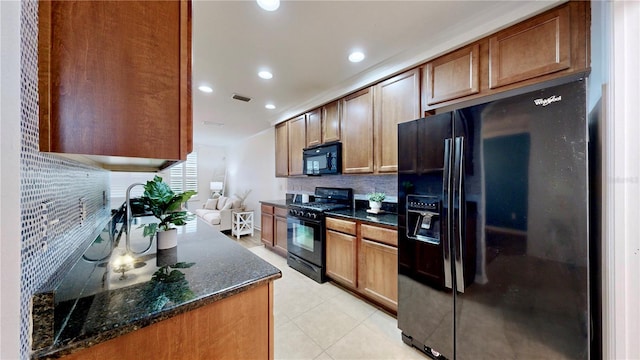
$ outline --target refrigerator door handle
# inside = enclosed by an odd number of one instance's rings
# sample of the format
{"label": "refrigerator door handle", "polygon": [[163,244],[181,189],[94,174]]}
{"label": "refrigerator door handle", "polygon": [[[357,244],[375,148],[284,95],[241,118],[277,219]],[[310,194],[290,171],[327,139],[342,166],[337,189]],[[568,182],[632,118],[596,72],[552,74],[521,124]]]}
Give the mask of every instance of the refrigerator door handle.
{"label": "refrigerator door handle", "polygon": [[463,246],[466,235],[466,216],[465,212],[466,206],[464,187],[464,137],[456,137],[454,147],[454,189],[455,193],[454,198],[454,214],[455,218],[451,223],[455,223],[454,228],[455,236],[457,239],[457,243],[455,247],[455,264],[456,290],[461,293],[464,293],[465,286],[463,261],[464,257],[464,250]]}
{"label": "refrigerator door handle", "polygon": [[[444,149],[443,190],[443,206],[441,211],[446,211],[446,220],[450,225],[453,213],[450,205],[449,207],[451,193],[450,185],[451,183],[452,139],[449,138],[444,140],[445,144]],[[446,231],[441,231],[443,258],[444,280],[445,288],[453,289],[452,276],[451,256],[450,251],[450,239],[453,234],[451,230],[451,226],[446,225]]]}

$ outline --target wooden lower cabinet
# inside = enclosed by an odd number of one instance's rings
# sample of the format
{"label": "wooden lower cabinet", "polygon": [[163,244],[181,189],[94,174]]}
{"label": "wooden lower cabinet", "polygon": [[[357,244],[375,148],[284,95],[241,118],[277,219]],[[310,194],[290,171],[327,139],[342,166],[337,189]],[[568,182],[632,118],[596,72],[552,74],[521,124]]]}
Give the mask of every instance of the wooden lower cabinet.
{"label": "wooden lower cabinet", "polygon": [[342,233],[332,230],[327,229],[326,234],[326,275],[336,281],[353,288],[356,288],[356,244],[357,240],[356,236]]}
{"label": "wooden lower cabinet", "polygon": [[287,219],[287,215],[288,209],[286,208],[275,207],[274,211],[275,213],[274,221],[275,235],[273,247],[274,246],[274,250],[283,256],[286,256],[287,252],[287,238],[288,234]]}
{"label": "wooden lower cabinet", "polygon": [[265,284],[148,326],[63,357],[63,359],[79,359],[88,360],[113,359],[274,359],[273,320],[273,282]]}
{"label": "wooden lower cabinet", "polygon": [[375,226],[357,221],[349,221],[328,217],[326,223],[326,275],[333,280],[347,287],[392,311],[397,311],[398,292],[397,287],[397,263],[398,259],[397,246],[397,233],[395,229]]}
{"label": "wooden lower cabinet", "polygon": [[398,271],[397,258],[398,254],[397,247],[394,247],[373,241],[362,239],[360,245],[360,256],[358,276],[359,288],[368,296],[392,309],[397,310],[398,289],[397,282]]}
{"label": "wooden lower cabinet", "polygon": [[273,206],[261,204],[261,241],[268,247],[273,247],[274,243],[274,223]]}
{"label": "wooden lower cabinet", "polygon": [[281,255],[286,257],[287,253],[287,217],[288,209],[285,207],[262,204],[261,207],[261,240],[265,245],[265,247]]}

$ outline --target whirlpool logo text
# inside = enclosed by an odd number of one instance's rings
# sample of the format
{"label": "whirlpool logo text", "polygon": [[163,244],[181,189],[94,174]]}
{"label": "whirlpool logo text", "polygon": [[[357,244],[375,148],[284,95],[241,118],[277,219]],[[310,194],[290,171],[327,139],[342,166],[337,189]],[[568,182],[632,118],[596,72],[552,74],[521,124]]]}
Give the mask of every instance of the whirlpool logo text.
{"label": "whirlpool logo text", "polygon": [[552,103],[561,101],[563,97],[554,95],[545,99],[542,98],[534,99],[534,102],[536,106],[542,106],[544,107]]}

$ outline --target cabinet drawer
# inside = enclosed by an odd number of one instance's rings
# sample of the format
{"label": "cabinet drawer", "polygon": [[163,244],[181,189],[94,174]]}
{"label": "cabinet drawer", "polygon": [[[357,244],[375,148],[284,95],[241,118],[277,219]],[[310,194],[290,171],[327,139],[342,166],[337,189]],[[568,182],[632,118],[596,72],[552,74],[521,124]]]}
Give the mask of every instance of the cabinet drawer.
{"label": "cabinet drawer", "polygon": [[342,220],[334,218],[326,217],[326,225],[327,229],[331,229],[337,231],[353,235],[356,235],[356,223],[351,221]]}
{"label": "cabinet drawer", "polygon": [[266,214],[273,214],[274,212],[274,207],[269,205],[265,205],[263,203],[261,206],[261,213]]}
{"label": "cabinet drawer", "polygon": [[361,235],[363,239],[367,239],[372,240],[392,246],[397,247],[397,231],[395,230],[363,224],[361,226]]}
{"label": "cabinet drawer", "polygon": [[288,208],[274,207],[274,212],[276,216],[283,217],[287,217],[288,212]]}

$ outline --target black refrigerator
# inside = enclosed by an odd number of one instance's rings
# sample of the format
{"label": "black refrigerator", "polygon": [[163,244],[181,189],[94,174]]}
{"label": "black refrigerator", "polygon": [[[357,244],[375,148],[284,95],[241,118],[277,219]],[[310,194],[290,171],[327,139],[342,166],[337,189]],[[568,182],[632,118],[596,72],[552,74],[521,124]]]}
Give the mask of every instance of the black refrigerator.
{"label": "black refrigerator", "polygon": [[398,323],[404,342],[437,359],[589,359],[592,326],[589,303],[588,179],[586,97],[585,79],[403,123],[398,126],[399,165],[398,174],[398,290]]}

